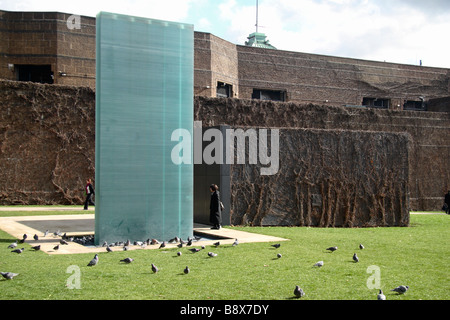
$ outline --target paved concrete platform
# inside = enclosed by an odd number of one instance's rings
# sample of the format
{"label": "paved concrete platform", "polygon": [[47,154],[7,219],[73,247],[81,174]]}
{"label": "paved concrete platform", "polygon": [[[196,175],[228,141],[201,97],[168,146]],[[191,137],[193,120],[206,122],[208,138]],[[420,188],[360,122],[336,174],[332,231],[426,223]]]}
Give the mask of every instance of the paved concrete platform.
{"label": "paved concrete platform", "polygon": [[[53,235],[53,232],[59,231],[65,233],[69,236],[90,235],[94,234],[95,226],[95,214],[88,214],[54,215],[28,216],[0,217],[0,228],[15,238],[22,239],[23,234],[28,234],[27,243],[33,246],[41,245],[41,250],[49,254],[65,254],[86,253],[105,252],[105,247],[86,246],[70,241],[68,245],[60,245],[58,250],[53,249],[60,241],[61,237]],[[235,239],[239,239],[239,243],[260,242],[276,242],[289,240],[283,238],[263,235],[250,232],[246,232],[224,228],[217,230],[210,229],[208,225],[194,224],[194,234],[216,240],[202,240],[193,243],[193,247],[203,245],[207,246],[219,241],[221,245],[231,245]],[[139,246],[132,246],[128,250],[136,250],[158,249],[160,245],[149,245],[144,249]],[[123,250],[122,247],[112,247],[112,251]],[[177,244],[167,244],[166,248],[174,248]],[[46,230],[49,230],[49,234],[45,238],[43,235]],[[39,238],[37,241],[33,239],[34,234],[37,234]]]}

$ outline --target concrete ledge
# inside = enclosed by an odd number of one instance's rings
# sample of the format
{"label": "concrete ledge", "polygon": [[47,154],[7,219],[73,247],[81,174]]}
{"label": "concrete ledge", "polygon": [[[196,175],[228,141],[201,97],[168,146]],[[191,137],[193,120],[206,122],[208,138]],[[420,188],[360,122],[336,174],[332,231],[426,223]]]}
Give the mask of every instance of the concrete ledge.
{"label": "concrete ledge", "polygon": [[[60,245],[58,250],[53,249],[56,245],[60,244],[61,237],[53,235],[53,232],[59,231],[65,233],[69,236],[80,235],[90,235],[94,234],[95,226],[95,214],[86,214],[78,215],[74,214],[72,215],[54,215],[30,216],[0,217],[0,228],[15,238],[21,239],[25,233],[29,236],[25,242],[32,246],[41,245],[41,250],[49,254],[65,254],[88,253],[104,252],[107,249],[103,247],[84,246],[75,242],[71,242],[67,245]],[[194,242],[192,247],[204,245],[207,246],[219,241],[221,245],[231,245],[237,238],[240,243],[259,242],[272,242],[287,241],[288,239],[235,230],[224,228],[217,230],[210,229],[210,226],[194,224],[194,233],[210,238],[215,238],[215,240],[205,240]],[[143,249],[139,246],[135,245],[130,245],[129,250],[138,250],[159,249],[159,244],[155,245],[149,245]],[[122,247],[112,247],[112,251],[123,251]],[[167,244],[166,248],[176,248],[176,244]],[[37,241],[33,239],[34,233],[40,237]],[[45,237],[42,236],[47,229],[50,233]]]}

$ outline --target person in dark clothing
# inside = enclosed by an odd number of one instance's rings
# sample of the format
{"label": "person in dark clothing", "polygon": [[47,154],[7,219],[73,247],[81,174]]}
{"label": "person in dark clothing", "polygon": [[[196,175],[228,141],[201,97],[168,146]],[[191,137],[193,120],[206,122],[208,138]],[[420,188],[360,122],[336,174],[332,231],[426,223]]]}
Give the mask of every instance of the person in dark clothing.
{"label": "person in dark clothing", "polygon": [[86,194],[86,199],[84,205],[84,210],[88,210],[88,204],[95,205],[94,201],[92,200],[92,196],[96,194],[92,185],[91,179],[87,179],[86,182],[85,190]]}
{"label": "person in dark clothing", "polygon": [[219,193],[217,185],[212,184],[210,187],[211,196],[210,207],[210,221],[213,225],[214,226],[210,229],[220,229],[221,221],[221,214],[220,197],[220,193]]}
{"label": "person in dark clothing", "polygon": [[450,214],[450,189],[446,195],[445,194],[444,203],[444,208],[443,208],[446,214]]}

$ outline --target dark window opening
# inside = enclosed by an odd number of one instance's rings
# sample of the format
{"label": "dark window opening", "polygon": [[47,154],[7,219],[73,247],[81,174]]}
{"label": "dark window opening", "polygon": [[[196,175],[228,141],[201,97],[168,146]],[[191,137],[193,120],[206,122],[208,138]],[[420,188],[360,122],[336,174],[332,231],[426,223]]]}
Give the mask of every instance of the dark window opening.
{"label": "dark window opening", "polygon": [[17,81],[28,81],[40,83],[44,83],[53,84],[53,73],[51,70],[51,65],[15,65],[17,74]]}
{"label": "dark window opening", "polygon": [[363,100],[362,104],[363,106],[379,108],[389,108],[390,104],[390,100],[388,99],[370,98],[365,97]]}
{"label": "dark window opening", "polygon": [[221,82],[217,82],[216,95],[216,97],[226,97],[224,98],[232,97],[232,85]]}
{"label": "dark window opening", "polygon": [[269,90],[253,89],[252,99],[266,100],[279,101],[286,101],[286,91],[278,90]]}
{"label": "dark window opening", "polygon": [[404,110],[426,110],[427,108],[426,102],[422,100],[420,101],[412,101],[408,100],[404,102],[403,107]]}

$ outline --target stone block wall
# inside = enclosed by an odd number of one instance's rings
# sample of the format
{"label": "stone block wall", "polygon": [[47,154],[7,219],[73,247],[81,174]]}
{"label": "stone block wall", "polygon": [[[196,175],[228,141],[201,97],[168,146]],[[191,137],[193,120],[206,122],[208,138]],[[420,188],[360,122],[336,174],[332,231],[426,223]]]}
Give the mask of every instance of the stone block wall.
{"label": "stone block wall", "polygon": [[275,225],[298,226],[341,227],[409,226],[409,190],[408,186],[409,172],[408,154],[409,150],[409,135],[382,132],[281,128],[279,132],[279,171],[273,175],[260,175],[260,165],[243,165],[235,164],[231,166],[231,205],[230,209],[231,223],[237,225]]}
{"label": "stone block wall", "polygon": [[322,105],[305,105],[301,104],[239,99],[216,99],[201,97],[196,97],[194,105],[195,120],[202,121],[204,126],[226,125],[247,127],[328,129],[385,132],[398,133],[408,133],[411,137],[409,181],[410,199],[410,209],[415,210],[440,210],[443,203],[443,196],[450,188],[450,172],[449,168],[450,150],[450,113],[411,111],[402,111],[366,108],[328,106]]}
{"label": "stone block wall", "polygon": [[39,84],[24,82],[0,81],[0,204],[80,204],[85,200],[84,187],[86,178],[94,178],[95,170],[95,95],[91,88]]}

